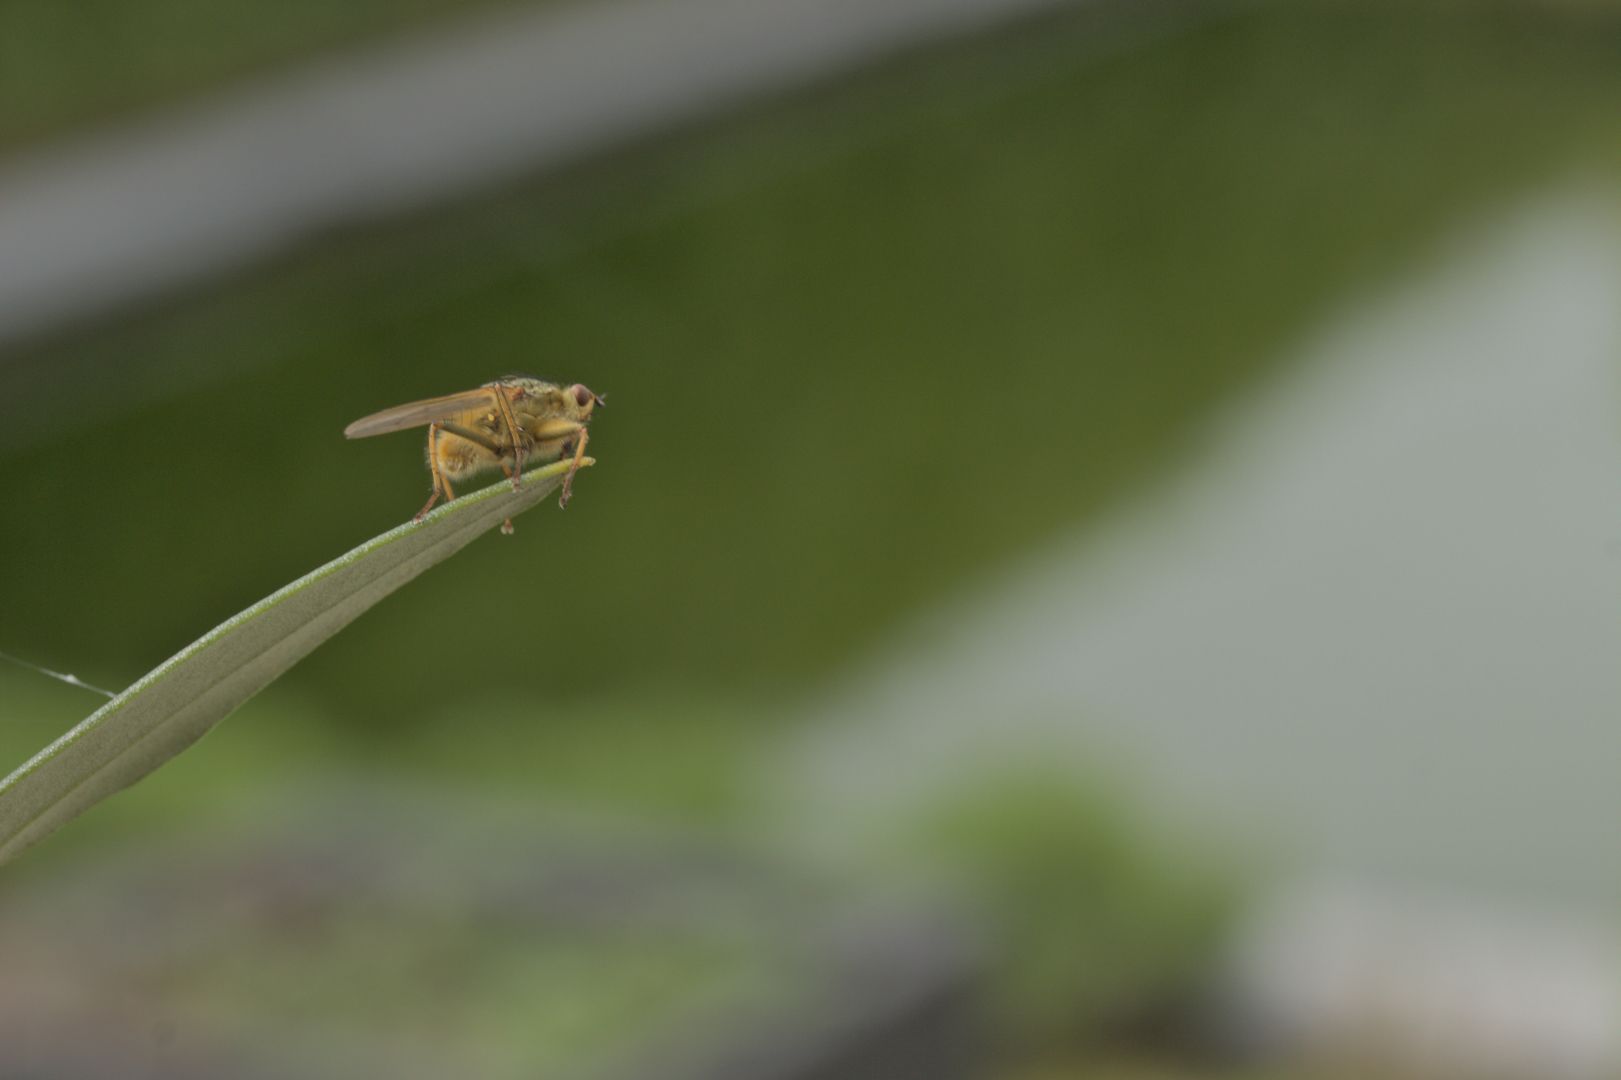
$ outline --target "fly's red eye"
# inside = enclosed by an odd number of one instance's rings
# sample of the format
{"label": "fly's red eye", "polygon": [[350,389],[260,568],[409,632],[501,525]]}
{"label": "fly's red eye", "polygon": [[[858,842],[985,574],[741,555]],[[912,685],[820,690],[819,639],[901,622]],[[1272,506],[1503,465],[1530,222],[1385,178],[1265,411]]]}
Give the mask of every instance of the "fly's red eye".
{"label": "fly's red eye", "polygon": [[580,384],[575,384],[571,389],[576,403],[580,408],[584,408],[589,403],[595,400],[595,395],[587,388]]}

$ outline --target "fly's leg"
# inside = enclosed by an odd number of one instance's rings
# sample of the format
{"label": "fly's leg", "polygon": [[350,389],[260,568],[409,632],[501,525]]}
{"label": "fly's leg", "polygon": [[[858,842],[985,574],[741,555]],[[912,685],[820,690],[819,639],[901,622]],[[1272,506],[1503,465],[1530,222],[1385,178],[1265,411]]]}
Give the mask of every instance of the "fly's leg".
{"label": "fly's leg", "polygon": [[530,434],[538,442],[573,437],[575,441],[572,463],[564,478],[559,503],[560,508],[565,507],[570,499],[572,481],[582,461],[588,437],[586,426],[580,422],[564,419],[552,419],[537,425]]}
{"label": "fly's leg", "polygon": [[[498,410],[506,426],[514,458],[514,466],[509,475],[514,492],[520,490],[520,479],[523,469],[525,455],[521,432],[507,396],[501,392],[500,387],[490,387]],[[511,533],[505,527],[504,532]]]}
{"label": "fly's leg", "polygon": [[565,508],[571,497],[571,491],[572,481],[580,466],[588,439],[588,430],[582,426],[579,430],[573,458],[569,469],[563,478],[562,489],[559,501],[559,508]]}
{"label": "fly's leg", "polygon": [[412,519],[413,523],[420,524],[433,506],[443,496],[447,501],[454,498],[454,493],[441,467],[438,451],[438,440],[442,425],[434,422],[428,429],[428,457],[433,483],[433,490],[427,502]]}
{"label": "fly's leg", "polygon": [[[490,451],[499,459],[502,451],[500,447],[483,434],[450,422],[443,422],[438,425],[443,430],[472,442]],[[501,466],[517,490],[521,473],[521,457],[515,470],[508,471],[508,466],[502,461]],[[511,519],[507,517],[500,528],[503,535],[512,535],[514,530]]]}
{"label": "fly's leg", "polygon": [[503,453],[503,448],[495,442],[486,434],[462,426],[450,421],[438,421],[435,425],[443,431],[457,436],[482,447],[498,457]]}
{"label": "fly's leg", "polygon": [[444,432],[456,435],[491,452],[505,475],[513,482],[516,490],[521,469],[521,459],[516,470],[501,459],[505,449],[484,434],[448,421],[442,421],[439,425]]}

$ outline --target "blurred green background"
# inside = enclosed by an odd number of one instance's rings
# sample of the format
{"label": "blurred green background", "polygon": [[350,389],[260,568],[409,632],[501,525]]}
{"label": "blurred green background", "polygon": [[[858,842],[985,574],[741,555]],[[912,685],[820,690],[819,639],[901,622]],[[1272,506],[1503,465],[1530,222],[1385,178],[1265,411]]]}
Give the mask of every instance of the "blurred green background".
{"label": "blurred green background", "polygon": [[[1288,343],[1333,305],[1423,257],[1441,235],[1562,174],[1616,175],[1621,134],[1621,22],[1604,9],[1552,12],[1531,5],[1263,4],[1130,32],[1067,15],[925,52],[411,219],[354,230],[165,304],[13,349],[0,360],[0,648],[117,689],[256,598],[413,513],[429,488],[416,433],[347,444],[342,426],[378,408],[524,371],[606,392],[590,447],[597,460],[566,513],[538,510],[382,603],[178,762],[31,855],[17,870],[40,875],[76,849],[129,841],[313,775],[393,775],[769,835],[774,795],[759,761],[793,735],[803,704],[910,618],[1058,535],[1106,514],[1197,453],[1211,415],[1271,373]],[[1098,1018],[1186,984],[1248,871],[1192,855],[1210,838],[1162,827],[1119,786],[1032,799],[1017,781],[941,812],[986,828],[919,829],[914,843],[977,875],[1015,933],[1011,1027],[1064,1059],[1076,1016]],[[472,5],[101,4],[102,12],[26,0],[0,6],[0,150],[121,110]],[[93,698],[0,667],[0,751],[13,766],[90,710]],[[1073,894],[1003,852],[1075,852]],[[1123,891],[1088,917],[1101,930],[1059,947],[1048,932],[1111,887]],[[1057,954],[1107,978],[1077,988]]]}
{"label": "blurred green background", "polygon": [[612,691],[772,696],[804,690],[929,598],[1109,504],[1179,456],[1211,406],[1241,390],[1326,303],[1418,255],[1449,224],[1583,159],[1608,166],[1618,97],[1617,42],[1586,24],[1336,9],[1228,18],[1119,55],[1098,57],[1090,23],[1066,37],[1064,24],[886,70],[839,89],[421,221],[343,238],[207,296],[9,357],[3,377],[9,510],[4,639],[121,685],[254,598],[416,510],[428,484],[414,436],[344,443],[347,420],[389,404],[469,387],[510,370],[584,382],[607,393],[588,512],[540,522],[431,576],[300,666],[276,692],[307,692],[391,736],[465,696],[534,680],[536,717]]}

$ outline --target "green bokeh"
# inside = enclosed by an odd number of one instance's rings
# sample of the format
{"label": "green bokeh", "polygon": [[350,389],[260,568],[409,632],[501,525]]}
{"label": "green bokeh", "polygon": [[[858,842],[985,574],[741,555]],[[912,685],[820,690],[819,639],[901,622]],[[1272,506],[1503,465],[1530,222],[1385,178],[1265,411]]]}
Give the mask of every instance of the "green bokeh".
{"label": "green bokeh", "polygon": [[1419,256],[1434,236],[1614,141],[1621,76],[1621,37],[1584,25],[1440,15],[1410,18],[1337,10],[1229,20],[1097,60],[1092,23],[1066,24],[914,63],[842,90],[413,224],[342,240],[204,297],[16,357],[0,373],[8,484],[0,641],[107,683],[125,682],[256,597],[416,510],[428,487],[415,434],[345,443],[343,424],[380,406],[470,386],[511,369],[582,381],[610,395],[592,446],[600,460],[567,513],[532,514],[512,541],[493,537],[369,615],[290,676],[293,686],[339,707],[345,724],[389,732],[502,676],[540,712],[605,692],[792,695],[852,657],[906,613],[1104,507],[1189,451],[1212,408],[1270,367],[1297,331],[1347,291]]}

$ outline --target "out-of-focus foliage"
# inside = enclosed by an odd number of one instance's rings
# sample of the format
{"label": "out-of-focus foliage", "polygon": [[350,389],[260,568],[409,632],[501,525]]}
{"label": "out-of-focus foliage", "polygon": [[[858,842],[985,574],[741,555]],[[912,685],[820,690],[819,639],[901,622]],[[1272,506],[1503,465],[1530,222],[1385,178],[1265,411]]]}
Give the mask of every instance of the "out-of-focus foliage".
{"label": "out-of-focus foliage", "polygon": [[1188,854],[1159,851],[1148,832],[1121,811],[1130,802],[1106,784],[1087,783],[1051,767],[993,770],[940,803],[902,847],[947,875],[976,908],[990,937],[993,985],[1004,1030],[1032,1045],[1051,1045],[1089,1038],[1113,1024],[1131,1024],[1183,991],[1217,946],[1225,918],[1224,888]]}
{"label": "out-of-focus foliage", "polygon": [[[683,836],[587,828],[487,800],[449,800],[349,783],[331,789],[305,788],[299,807],[216,836],[196,825],[7,892],[1,937],[8,960],[0,1058],[8,1067],[33,1060],[16,1042],[36,1044],[50,1063],[69,1057],[61,1041],[99,1043],[124,1061],[179,1075],[237,1073],[245,1067],[308,1069],[331,1076],[478,1074],[482,1076],[595,1075],[586,1065],[645,1058],[647,1040],[680,1046],[682,1031],[706,1032],[723,1016],[781,1014],[835,991],[812,947],[826,899],[776,875],[776,867]],[[154,1045],[150,1029],[168,1023],[183,1030],[173,1046]],[[722,918],[703,902],[718,896],[727,904]],[[47,994],[17,995],[24,985],[51,988]]]}
{"label": "out-of-focus foliage", "polygon": [[0,6],[0,153],[75,124],[120,118],[127,110],[164,102],[255,70],[309,60],[313,51],[351,45],[385,32],[417,26],[465,9],[495,6],[505,0],[277,0],[79,0],[65,4],[50,0],[8,0]]}
{"label": "out-of-focus foliage", "polygon": [[[1057,1061],[1011,1070],[1002,1080],[1187,1080],[1192,1077],[1208,1077],[1213,1075],[1210,1069],[1197,1063],[1190,1063],[1179,1067],[1174,1061],[1097,1059],[1079,1058],[1072,1061]],[[1329,1065],[1310,1067],[1293,1065],[1284,1068],[1260,1067],[1217,1070],[1214,1074],[1226,1080],[1357,1080],[1368,1075],[1365,1070],[1350,1066],[1336,1067]],[[1383,1080],[1402,1080],[1385,1072]]]}
{"label": "out-of-focus foliage", "polygon": [[[294,677],[351,717],[392,733],[500,671],[547,707],[610,687],[736,696],[800,685],[857,653],[881,630],[964,577],[1085,517],[1188,449],[1209,409],[1267,365],[1297,326],[1355,281],[1414,254],[1444,223],[1611,139],[1621,96],[1621,37],[1514,17],[1408,16],[1337,9],[1237,18],[1098,61],[1089,24],[969,49],[665,151],[611,163],[416,227],[344,242],[200,301],[16,358],[0,375],[12,525],[0,540],[6,595],[0,638],[107,683],[145,669],[209,624],[418,505],[427,482],[413,436],[344,444],[341,426],[368,410],[528,368],[610,392],[596,438],[615,463],[539,549],[524,534],[436,575],[355,627]],[[52,505],[88,457],[118,453],[123,489],[116,499]],[[540,691],[523,676],[526,659],[543,652],[556,676]],[[179,493],[201,488],[214,498],[176,515]],[[181,573],[127,572],[181,564]]]}

